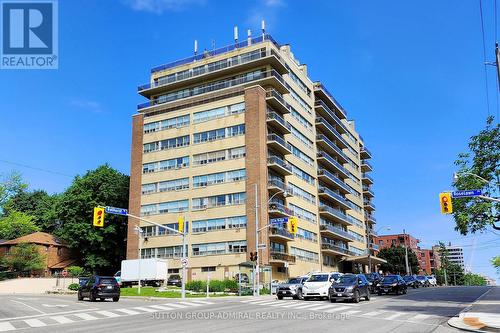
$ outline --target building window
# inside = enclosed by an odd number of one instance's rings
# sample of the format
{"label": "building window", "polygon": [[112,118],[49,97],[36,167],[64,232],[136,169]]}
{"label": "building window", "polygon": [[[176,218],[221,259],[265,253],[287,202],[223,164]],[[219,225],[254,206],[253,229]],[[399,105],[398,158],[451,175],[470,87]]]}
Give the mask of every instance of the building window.
{"label": "building window", "polygon": [[214,266],[209,266],[207,267],[201,267],[201,272],[214,272],[216,271],[216,267]]}
{"label": "building window", "polygon": [[246,172],[245,169],[236,170],[218,173],[196,176],[193,177],[193,188],[202,187],[229,182],[233,182],[245,180],[246,176]]}
{"label": "building window", "polygon": [[238,193],[233,193],[207,197],[197,198],[192,198],[192,209],[205,209],[218,207],[223,206],[235,205],[244,204],[246,199],[246,192],[240,192]]}
{"label": "building window", "polygon": [[179,273],[179,269],[175,268],[177,269],[168,269],[168,274],[177,274]]}

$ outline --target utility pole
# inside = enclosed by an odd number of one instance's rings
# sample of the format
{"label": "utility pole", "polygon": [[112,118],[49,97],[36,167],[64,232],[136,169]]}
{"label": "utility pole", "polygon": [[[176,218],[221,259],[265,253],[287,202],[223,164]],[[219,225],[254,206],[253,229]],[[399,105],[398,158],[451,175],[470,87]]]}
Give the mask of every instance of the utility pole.
{"label": "utility pole", "polygon": [[444,272],[445,286],[449,285],[448,284],[447,281],[447,277],[446,268],[444,268]]}
{"label": "utility pole", "polygon": [[141,228],[139,226],[135,226],[135,231],[137,231],[139,239],[138,244],[138,293],[140,296],[141,292],[141,270],[142,252],[143,232]]}
{"label": "utility pole", "polygon": [[409,263],[408,260],[408,251],[406,241],[406,233],[404,228],[403,231],[404,238],[405,252],[405,259],[406,271],[406,275],[410,275]]}

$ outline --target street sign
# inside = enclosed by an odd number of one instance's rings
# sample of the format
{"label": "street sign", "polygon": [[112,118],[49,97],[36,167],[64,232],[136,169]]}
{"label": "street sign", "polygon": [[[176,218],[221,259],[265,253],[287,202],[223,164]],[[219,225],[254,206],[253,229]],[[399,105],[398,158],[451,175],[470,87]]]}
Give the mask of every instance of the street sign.
{"label": "street sign", "polygon": [[265,244],[259,244],[258,247],[258,249],[266,249],[267,245]]}
{"label": "street sign", "polygon": [[480,190],[460,190],[458,191],[454,191],[451,193],[453,198],[471,197],[480,196],[482,195],[482,191]]}
{"label": "street sign", "polygon": [[181,263],[183,267],[187,267],[188,265],[188,258],[182,258],[181,261]]}
{"label": "street sign", "polygon": [[107,206],[105,208],[105,213],[117,215],[127,216],[128,212],[128,210],[123,208],[119,208]]}
{"label": "street sign", "polygon": [[286,217],[282,218],[274,218],[269,220],[269,223],[272,224],[279,224],[288,223],[288,218]]}
{"label": "street sign", "polygon": [[61,274],[64,278],[65,277],[68,275],[68,271],[67,270],[63,270]]}

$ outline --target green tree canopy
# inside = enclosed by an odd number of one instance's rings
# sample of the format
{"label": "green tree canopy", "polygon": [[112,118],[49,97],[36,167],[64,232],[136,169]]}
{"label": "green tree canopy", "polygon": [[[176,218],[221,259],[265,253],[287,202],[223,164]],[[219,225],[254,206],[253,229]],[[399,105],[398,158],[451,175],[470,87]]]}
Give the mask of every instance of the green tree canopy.
{"label": "green tree canopy", "polygon": [[83,266],[90,271],[109,274],[113,273],[119,269],[121,261],[124,257],[127,222],[124,217],[110,215],[106,215],[103,229],[92,227],[93,208],[100,205],[105,206],[128,207],[129,177],[113,169],[107,165],[103,165],[94,170],[88,172],[83,176],[77,176],[69,188],[57,199],[56,213],[61,225],[55,231],[72,249],[79,253]]}
{"label": "green tree canopy", "polygon": [[8,216],[0,218],[0,239],[13,239],[35,232],[40,231],[40,228],[33,222],[33,217],[29,215],[22,212],[12,211]]}
{"label": "green tree canopy", "polygon": [[477,274],[471,273],[466,273],[464,276],[464,280],[463,284],[465,285],[472,286],[483,286],[487,284],[486,279],[482,276]]}
{"label": "green tree canopy", "polygon": [[34,272],[42,270],[45,266],[44,264],[45,256],[40,253],[37,246],[33,244],[24,243],[20,243],[10,249],[9,253],[5,255],[2,259],[2,265],[12,270],[20,272]]}
{"label": "green tree canopy", "polygon": [[491,259],[492,265],[497,269],[497,273],[500,274],[500,256],[496,256]]}
{"label": "green tree canopy", "polygon": [[16,172],[12,172],[11,174],[7,175],[0,175],[0,212],[1,212],[5,203],[13,196],[25,189],[27,186],[22,180],[22,178],[20,174]]}
{"label": "green tree canopy", "polygon": [[[389,272],[395,274],[406,275],[405,250],[405,248],[401,246],[393,246],[388,248],[384,248],[380,250],[377,256],[386,260],[388,262],[381,265],[381,269],[385,272]],[[412,249],[408,248],[408,262],[410,269],[413,274],[417,274],[419,271],[418,259],[415,253]]]}
{"label": "green tree canopy", "polygon": [[[494,117],[488,117],[486,128],[477,135],[472,137],[469,146],[470,153],[461,153],[455,163],[459,168],[459,176],[452,185],[460,190],[481,189],[486,196],[492,196],[500,191],[500,124],[494,125],[493,121]],[[495,223],[500,221],[500,203],[486,200],[481,198],[473,197],[465,198],[453,199],[453,205],[454,217],[456,224],[455,229],[464,235],[481,231],[490,226],[500,229],[500,227],[495,227]],[[488,183],[480,179],[482,178],[490,182]]]}

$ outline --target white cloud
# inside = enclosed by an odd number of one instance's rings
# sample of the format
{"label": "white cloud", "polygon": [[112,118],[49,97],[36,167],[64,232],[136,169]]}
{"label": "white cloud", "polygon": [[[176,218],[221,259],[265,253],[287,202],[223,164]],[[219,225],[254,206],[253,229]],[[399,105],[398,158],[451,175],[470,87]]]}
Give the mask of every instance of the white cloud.
{"label": "white cloud", "polygon": [[91,100],[87,100],[76,99],[69,101],[69,106],[86,111],[88,111],[94,113],[99,113],[103,112],[103,110],[101,104],[97,102]]}
{"label": "white cloud", "polygon": [[[184,9],[190,5],[197,5],[201,4],[205,2],[205,0],[124,0],[126,4],[130,6],[133,10],[140,11],[144,11],[154,13],[159,15],[167,11],[180,11]],[[267,0],[270,1],[279,1],[277,0]]]}
{"label": "white cloud", "polygon": [[266,29],[268,32],[270,28],[277,25],[279,9],[286,6],[285,0],[261,0],[256,2],[256,5],[250,9],[247,15],[246,22],[251,27],[260,29],[262,20],[266,20]]}

